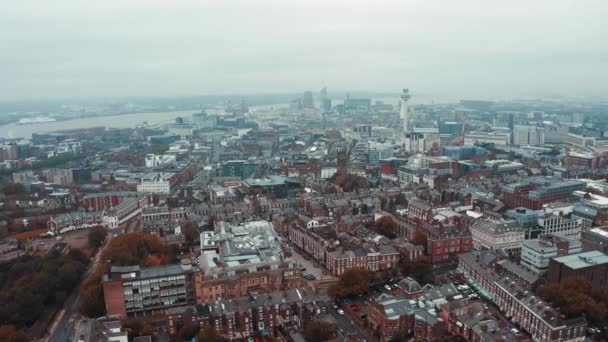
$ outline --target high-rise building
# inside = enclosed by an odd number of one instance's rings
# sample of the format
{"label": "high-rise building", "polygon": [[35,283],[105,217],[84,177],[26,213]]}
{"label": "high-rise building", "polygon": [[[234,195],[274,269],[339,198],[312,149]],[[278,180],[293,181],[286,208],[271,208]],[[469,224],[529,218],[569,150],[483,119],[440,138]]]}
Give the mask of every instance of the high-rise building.
{"label": "high-rise building", "polygon": [[544,145],[544,128],[535,126],[519,125],[514,125],[512,135],[512,145],[521,145],[540,146]]}
{"label": "high-rise building", "polygon": [[400,96],[401,107],[400,110],[400,118],[402,119],[403,123],[403,132],[407,133],[409,130],[408,123],[409,125],[409,112],[407,103],[411,97],[411,96],[408,89],[403,89],[402,93]]}
{"label": "high-rise building", "polygon": [[305,91],[303,95],[302,102],[303,107],[306,108],[314,108],[314,102],[313,95],[311,91]]}
{"label": "high-rise building", "polygon": [[320,108],[323,113],[326,113],[331,111],[331,106],[332,108],[331,101],[332,100],[327,97],[327,89],[328,88],[324,87],[320,90]]}

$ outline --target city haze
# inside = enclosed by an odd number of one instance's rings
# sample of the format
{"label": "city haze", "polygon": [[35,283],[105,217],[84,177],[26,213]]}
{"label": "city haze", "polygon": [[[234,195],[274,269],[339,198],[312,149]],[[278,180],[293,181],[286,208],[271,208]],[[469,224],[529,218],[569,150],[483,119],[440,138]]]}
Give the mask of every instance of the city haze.
{"label": "city haze", "polygon": [[60,0],[46,6],[40,1],[4,2],[0,6],[0,42],[3,47],[0,57],[0,101],[48,98],[151,96],[174,96],[208,94],[296,93],[306,89],[318,90],[325,84],[333,90],[397,92],[406,86],[439,101],[450,101],[465,97],[497,99],[561,96],[604,96],[608,85],[608,30],[603,20],[608,9],[605,1],[512,1],[499,3],[483,1],[334,1],[107,1],[85,2]]}

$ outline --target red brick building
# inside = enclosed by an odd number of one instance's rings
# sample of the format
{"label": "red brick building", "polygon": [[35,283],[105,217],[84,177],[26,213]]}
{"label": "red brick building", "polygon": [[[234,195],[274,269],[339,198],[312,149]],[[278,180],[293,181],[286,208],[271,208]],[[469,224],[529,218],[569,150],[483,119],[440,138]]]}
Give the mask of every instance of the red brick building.
{"label": "red brick building", "polygon": [[81,204],[86,210],[91,211],[99,211],[108,209],[116,206],[123,202],[127,198],[138,198],[144,196],[150,197],[149,198],[147,203],[151,203],[151,196],[136,192],[105,192],[101,193],[97,193],[89,194],[85,196],[81,199]]}
{"label": "red brick building", "polygon": [[227,339],[240,341],[263,334],[278,335],[279,329],[290,327],[301,329],[307,322],[318,319],[323,315],[327,313],[327,309],[323,301],[318,300],[318,295],[310,290],[301,288],[293,288],[285,291],[235,298],[228,300],[220,300],[212,303],[168,309],[165,318],[167,333],[174,338],[182,326],[190,324],[196,324],[202,328],[210,326],[217,332]]}
{"label": "red brick building", "polygon": [[465,227],[459,227],[452,224],[435,226],[428,224],[423,224],[422,232],[426,235],[427,241],[427,253],[431,262],[434,263],[441,263],[455,260],[457,254],[469,252],[473,250],[473,242],[471,232]]}
{"label": "red brick building", "polygon": [[608,286],[608,255],[599,251],[591,251],[563,256],[550,259],[549,264],[549,269],[547,273],[547,282],[560,283],[569,278],[574,277],[581,277],[590,281],[593,286],[599,288]]}

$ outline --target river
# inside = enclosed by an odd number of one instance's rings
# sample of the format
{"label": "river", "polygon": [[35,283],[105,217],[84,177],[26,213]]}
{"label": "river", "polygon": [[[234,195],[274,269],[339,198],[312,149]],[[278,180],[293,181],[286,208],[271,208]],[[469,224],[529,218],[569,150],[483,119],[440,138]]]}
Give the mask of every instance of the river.
{"label": "river", "polygon": [[81,118],[69,120],[35,124],[21,125],[14,123],[0,126],[0,138],[21,138],[30,139],[33,133],[42,133],[62,130],[86,128],[100,126],[104,126],[110,128],[125,128],[134,127],[145,122],[151,125],[155,125],[172,122],[175,118],[180,116],[190,118],[193,112],[194,114],[198,110],[187,110],[185,111],[155,112],[93,117]]}

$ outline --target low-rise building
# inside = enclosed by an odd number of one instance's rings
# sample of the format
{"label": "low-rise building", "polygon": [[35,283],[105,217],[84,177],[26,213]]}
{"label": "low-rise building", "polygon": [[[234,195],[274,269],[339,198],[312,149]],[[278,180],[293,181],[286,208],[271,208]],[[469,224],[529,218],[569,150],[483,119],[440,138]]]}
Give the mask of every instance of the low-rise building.
{"label": "low-rise building", "polygon": [[236,225],[232,225],[223,221],[215,223],[215,229],[213,233],[208,233],[201,241],[202,254],[199,258],[200,269],[203,274],[203,282],[201,288],[202,301],[208,303],[218,300],[245,296],[255,293],[264,293],[280,291],[301,286],[303,282],[302,273],[298,264],[292,259],[283,256],[277,235],[269,221],[257,221]]}
{"label": "low-rise building", "polygon": [[269,334],[274,335],[277,329],[292,326],[300,329],[308,322],[322,318],[326,314],[327,309],[324,301],[320,300],[317,294],[307,289],[301,288],[293,288],[283,291],[219,300],[206,304],[173,308],[168,309],[166,315],[166,332],[173,337],[177,335],[179,327],[190,324],[194,324],[204,328],[210,326],[219,334],[229,339],[242,340],[256,336]]}
{"label": "low-rise building", "polygon": [[586,252],[589,251],[599,251],[608,254],[608,231],[607,227],[598,227],[596,228],[589,229],[581,232],[581,236],[582,250]]}
{"label": "low-rise building", "polygon": [[92,228],[93,227],[104,225],[103,218],[105,214],[103,211],[90,212],[77,211],[64,214],[51,218],[47,223],[48,231],[54,234],[60,234],[75,230]]}
{"label": "low-rise building", "polygon": [[473,252],[459,255],[459,264],[458,268],[469,280],[473,284],[486,293],[488,298],[494,302],[501,311],[515,323],[528,332],[534,341],[544,342],[559,341],[584,341],[587,325],[586,320],[582,317],[566,319],[554,308],[539,298],[532,292],[526,290],[511,278],[499,275],[489,266],[483,262],[480,252]]}
{"label": "low-rise building", "polygon": [[570,204],[560,202],[556,202],[543,206],[544,213],[538,218],[538,225],[543,234],[552,234],[560,236],[570,237],[574,239],[579,239],[582,226],[582,219],[573,214],[574,206]]}
{"label": "low-rise building", "polygon": [[146,193],[169,194],[171,193],[171,186],[174,180],[176,174],[172,172],[150,172],[142,177],[139,184],[137,186],[137,191]]}
{"label": "low-rise building", "polygon": [[582,277],[590,281],[594,287],[604,287],[608,286],[608,255],[598,251],[590,251],[581,253],[558,257],[550,260],[547,275],[548,282],[556,283],[560,283],[571,277]]}
{"label": "low-rise building", "polygon": [[525,232],[522,226],[515,220],[501,221],[500,222],[484,219],[482,219],[475,222],[470,228],[472,236],[474,248],[478,250],[487,249],[493,250],[496,249],[501,249],[510,254],[519,254],[523,242],[525,238]]}
{"label": "low-rise building", "polygon": [[549,260],[555,257],[579,253],[582,251],[582,246],[579,241],[552,234],[544,234],[535,239],[524,241],[522,249],[520,261],[521,265],[533,272],[539,274],[543,274],[547,272],[549,268]]}
{"label": "low-rise building", "polygon": [[103,275],[102,282],[104,298],[107,316],[116,316],[122,319],[131,318],[154,317],[162,317],[165,310],[172,307],[197,304],[202,302],[202,297],[200,293],[201,285],[201,275],[197,268],[192,267],[190,259],[184,259],[181,264],[142,268],[138,266],[112,266],[108,272]]}

